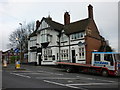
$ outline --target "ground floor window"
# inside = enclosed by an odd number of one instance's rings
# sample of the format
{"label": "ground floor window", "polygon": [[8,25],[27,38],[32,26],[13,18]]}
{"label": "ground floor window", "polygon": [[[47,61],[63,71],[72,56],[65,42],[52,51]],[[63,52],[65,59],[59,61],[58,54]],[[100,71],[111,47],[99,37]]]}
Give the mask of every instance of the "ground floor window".
{"label": "ground floor window", "polygon": [[52,60],[52,49],[51,48],[48,48],[44,49],[44,60]]}
{"label": "ground floor window", "polygon": [[84,47],[80,47],[79,50],[79,59],[85,59],[85,48]]}
{"label": "ground floor window", "polygon": [[63,49],[65,50],[61,50],[61,60],[68,60],[68,49]]}

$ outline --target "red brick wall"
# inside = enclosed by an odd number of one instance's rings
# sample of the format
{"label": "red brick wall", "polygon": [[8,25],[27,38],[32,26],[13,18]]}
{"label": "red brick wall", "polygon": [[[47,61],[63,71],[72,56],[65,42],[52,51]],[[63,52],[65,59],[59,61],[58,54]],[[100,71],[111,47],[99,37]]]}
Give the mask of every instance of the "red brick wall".
{"label": "red brick wall", "polygon": [[86,64],[91,64],[92,55],[92,51],[96,50],[100,50],[99,49],[101,45],[101,41],[97,39],[87,36],[86,37],[85,39],[86,43],[86,48],[85,46],[86,50]]}

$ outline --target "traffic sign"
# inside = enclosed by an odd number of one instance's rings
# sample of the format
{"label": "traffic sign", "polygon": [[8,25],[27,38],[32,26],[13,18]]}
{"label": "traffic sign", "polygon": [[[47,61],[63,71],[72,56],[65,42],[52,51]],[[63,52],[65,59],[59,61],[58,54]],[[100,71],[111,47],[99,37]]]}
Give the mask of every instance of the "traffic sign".
{"label": "traffic sign", "polygon": [[17,48],[13,51],[16,53],[20,52],[19,51],[19,49]]}

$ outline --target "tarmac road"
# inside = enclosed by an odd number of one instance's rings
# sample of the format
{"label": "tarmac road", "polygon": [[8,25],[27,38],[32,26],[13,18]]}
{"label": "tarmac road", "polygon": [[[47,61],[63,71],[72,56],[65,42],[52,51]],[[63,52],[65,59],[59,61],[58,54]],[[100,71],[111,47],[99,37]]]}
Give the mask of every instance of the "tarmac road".
{"label": "tarmac road", "polygon": [[67,73],[62,69],[51,66],[38,66],[22,65],[22,69],[23,68],[27,70],[16,70],[14,69],[14,65],[8,65],[8,67],[7,68],[3,68],[2,75],[3,75],[2,80],[2,87],[3,89],[10,88],[29,88],[39,88],[37,89],[44,88],[59,88],[63,89],[64,88],[86,90],[105,90],[119,90],[120,81],[120,77],[104,77],[96,75],[85,74],[81,73]]}

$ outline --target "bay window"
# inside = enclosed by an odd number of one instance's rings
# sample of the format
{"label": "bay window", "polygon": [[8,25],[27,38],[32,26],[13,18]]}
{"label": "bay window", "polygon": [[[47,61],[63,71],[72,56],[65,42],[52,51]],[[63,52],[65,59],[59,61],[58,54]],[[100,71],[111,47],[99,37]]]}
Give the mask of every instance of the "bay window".
{"label": "bay window", "polygon": [[52,35],[48,34],[47,30],[42,30],[41,33],[41,43],[51,42],[52,41],[51,38],[52,40]]}

